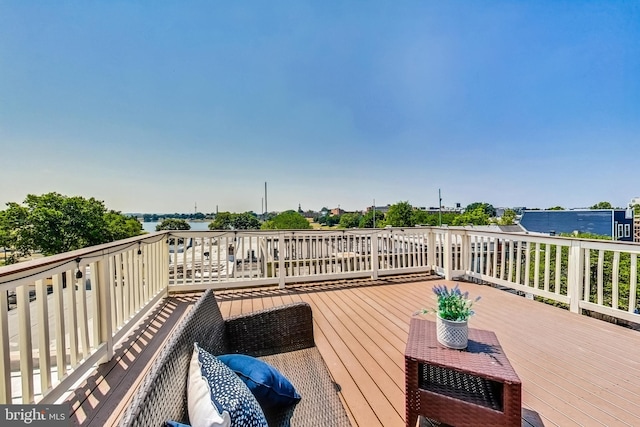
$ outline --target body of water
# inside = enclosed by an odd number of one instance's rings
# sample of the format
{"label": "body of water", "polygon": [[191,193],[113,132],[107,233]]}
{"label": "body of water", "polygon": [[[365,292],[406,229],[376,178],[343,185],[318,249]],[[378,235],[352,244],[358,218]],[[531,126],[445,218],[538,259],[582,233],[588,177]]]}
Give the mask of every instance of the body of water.
{"label": "body of water", "polygon": [[[187,221],[191,228],[191,230],[198,231],[207,231],[209,230],[208,226],[211,221],[198,221],[194,222],[190,221]],[[143,230],[149,232],[156,232],[156,227],[160,222],[142,222]]]}

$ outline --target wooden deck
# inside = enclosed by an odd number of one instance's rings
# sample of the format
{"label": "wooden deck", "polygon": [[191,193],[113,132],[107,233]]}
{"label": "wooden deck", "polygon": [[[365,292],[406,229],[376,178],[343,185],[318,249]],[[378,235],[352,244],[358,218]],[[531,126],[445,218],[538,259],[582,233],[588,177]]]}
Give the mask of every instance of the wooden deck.
{"label": "wooden deck", "polygon": [[[470,327],[494,331],[523,384],[523,425],[568,426],[640,426],[640,332],[611,324],[527,299],[491,287],[461,282],[460,287],[474,296],[481,295],[483,299],[476,304],[477,315],[470,321]],[[294,301],[307,301],[313,308],[316,342],[335,380],[341,386],[344,402],[355,426],[405,426],[404,381],[404,354],[410,319],[415,310],[436,304],[431,289],[436,282],[427,276],[405,277],[377,280],[347,281],[291,286],[284,290],[265,288],[241,291],[216,292],[224,317]]]}
{"label": "wooden deck", "polygon": [[[491,287],[461,282],[459,287],[483,298],[476,305],[477,314],[470,322],[470,327],[494,331],[511,363],[522,380],[523,426],[640,426],[640,331],[625,328],[520,297]],[[431,276],[412,275],[378,280],[351,280],[289,286],[283,290],[271,287],[215,292],[224,317],[296,301],[307,301],[313,308],[316,343],[335,380],[341,387],[343,400],[354,426],[368,427],[373,426],[397,427],[405,425],[404,355],[410,320],[415,310],[436,305],[431,289],[435,283],[446,283]],[[128,340],[116,349],[116,358],[102,366],[77,389],[68,401],[73,408],[72,425],[113,425],[124,409],[132,391],[179,319],[196,299],[198,295],[181,295],[168,300],[155,309]]]}

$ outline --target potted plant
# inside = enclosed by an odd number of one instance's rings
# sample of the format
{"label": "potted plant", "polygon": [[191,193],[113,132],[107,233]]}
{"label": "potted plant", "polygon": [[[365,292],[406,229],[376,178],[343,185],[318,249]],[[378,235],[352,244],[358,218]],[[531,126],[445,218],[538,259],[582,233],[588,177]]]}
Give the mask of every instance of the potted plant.
{"label": "potted plant", "polygon": [[446,285],[440,285],[434,286],[433,291],[437,298],[438,307],[437,310],[432,310],[422,309],[417,313],[423,313],[436,312],[437,339],[443,345],[450,348],[459,349],[466,349],[468,342],[468,320],[475,313],[472,309],[474,303],[478,301],[480,297],[470,300],[468,292],[462,292],[456,283],[454,288],[449,289]]}

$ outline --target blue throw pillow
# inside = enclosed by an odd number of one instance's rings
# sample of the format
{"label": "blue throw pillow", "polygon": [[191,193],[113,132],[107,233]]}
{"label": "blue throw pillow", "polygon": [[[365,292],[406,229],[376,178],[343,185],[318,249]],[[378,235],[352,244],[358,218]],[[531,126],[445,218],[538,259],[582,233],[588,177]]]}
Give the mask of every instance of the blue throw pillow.
{"label": "blue throw pillow", "polygon": [[176,421],[170,420],[169,420],[165,422],[166,427],[192,427],[190,426]]}
{"label": "blue throw pillow", "polygon": [[241,379],[230,369],[214,356],[201,348],[195,343],[189,370],[187,401],[189,418],[192,427],[211,426],[232,427],[268,427],[263,411],[256,399]]}
{"label": "blue throw pillow", "polygon": [[267,409],[275,407],[289,406],[298,402],[301,398],[290,381],[275,368],[263,361],[250,356],[238,354],[230,354],[217,357],[240,377],[251,391],[263,408]]}

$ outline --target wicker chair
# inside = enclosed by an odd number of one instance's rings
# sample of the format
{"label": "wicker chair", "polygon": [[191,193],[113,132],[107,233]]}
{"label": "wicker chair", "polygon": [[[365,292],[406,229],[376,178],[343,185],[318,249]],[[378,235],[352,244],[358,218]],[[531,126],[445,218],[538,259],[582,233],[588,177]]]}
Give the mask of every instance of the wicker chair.
{"label": "wicker chair", "polygon": [[305,303],[297,303],[260,311],[224,320],[212,291],[207,290],[176,328],[159,356],[154,362],[134,396],[121,421],[120,426],[163,426],[166,420],[172,420],[189,423],[187,408],[187,378],[193,343],[196,342],[213,354],[238,353],[259,357],[275,367],[291,381],[303,398],[298,404],[285,410],[265,413],[270,426],[350,426],[349,419],[338,395],[339,387],[334,383],[324,362],[314,342],[311,307]]}

